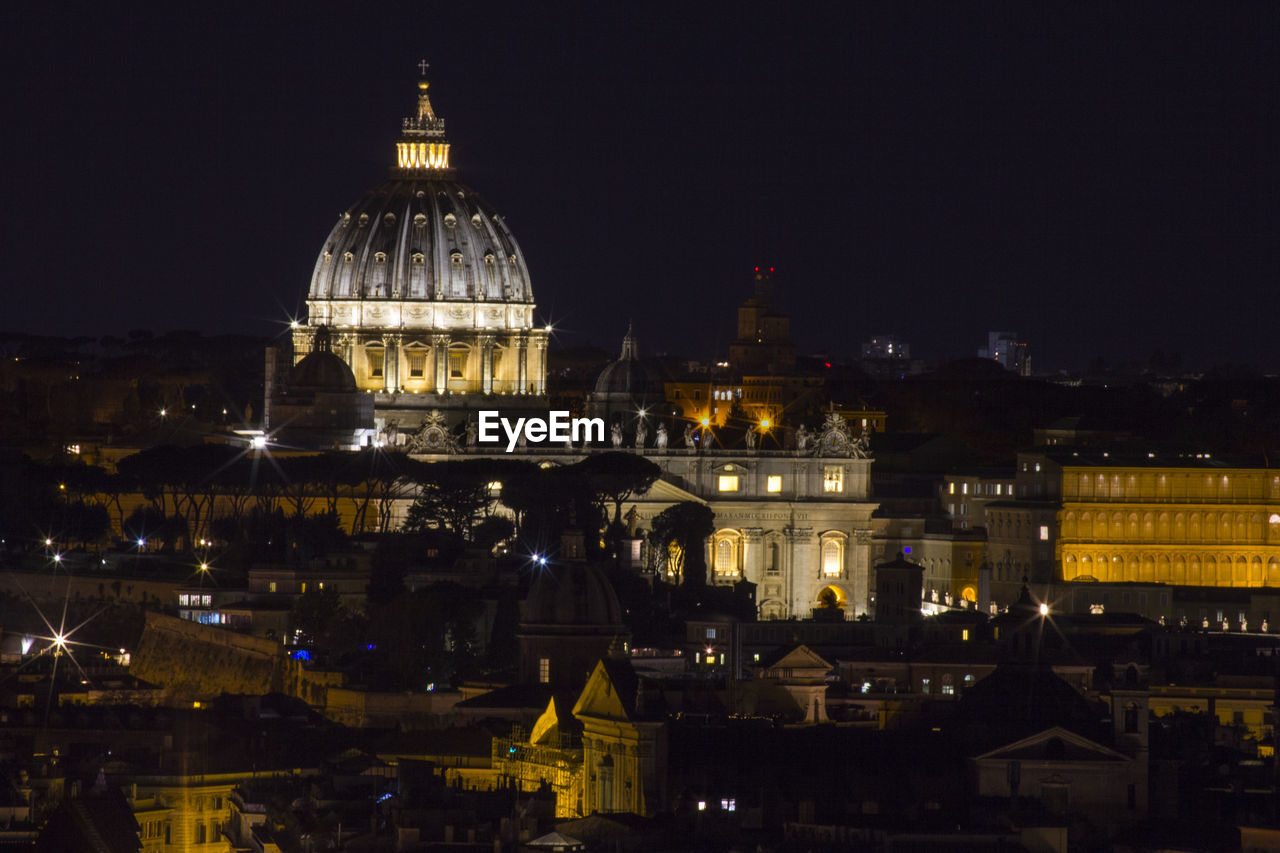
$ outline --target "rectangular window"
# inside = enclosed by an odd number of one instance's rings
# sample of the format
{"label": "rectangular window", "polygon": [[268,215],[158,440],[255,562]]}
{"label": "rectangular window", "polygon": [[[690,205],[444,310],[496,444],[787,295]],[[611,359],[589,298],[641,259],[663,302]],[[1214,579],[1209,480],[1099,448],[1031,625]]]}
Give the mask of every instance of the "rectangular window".
{"label": "rectangular window", "polygon": [[921,678],[921,693],[925,694],[929,694],[930,690],[930,678]]}
{"label": "rectangular window", "polygon": [[953,482],[949,483],[949,494],[955,494],[955,484],[956,483]]}
{"label": "rectangular window", "polygon": [[1041,525],[1039,528],[1039,538],[1043,541],[1047,541],[1049,537],[1049,529],[1047,525]]}
{"label": "rectangular window", "polygon": [[713,627],[709,627],[705,629],[705,635],[706,639],[716,639],[717,633],[717,629]]}
{"label": "rectangular window", "polygon": [[718,487],[720,492],[736,492],[739,488],[739,477],[735,475],[721,475],[718,479]]}
{"label": "rectangular window", "polygon": [[277,581],[269,581],[268,586],[268,593],[277,593]]}
{"label": "rectangular window", "polygon": [[995,487],[995,494],[998,496],[1002,494],[1003,485],[998,483]]}
{"label": "rectangular window", "polygon": [[426,353],[422,352],[410,352],[407,356],[409,374],[410,378],[424,378],[425,374],[426,360]]}
{"label": "rectangular window", "polygon": [[954,695],[954,686],[950,684],[942,684],[941,691],[943,695]]}
{"label": "rectangular window", "polygon": [[384,374],[384,351],[380,349],[371,349],[366,351],[367,363],[370,377],[381,378]]}
{"label": "rectangular window", "polygon": [[450,378],[459,379],[464,377],[465,361],[466,357],[464,353],[449,353],[449,362]]}
{"label": "rectangular window", "polygon": [[779,493],[782,489],[782,477],[779,475],[768,475],[766,483],[766,490],[770,493]]}
{"label": "rectangular window", "polygon": [[968,494],[968,483],[963,483],[962,486],[962,494]]}
{"label": "rectangular window", "polygon": [[543,657],[538,660],[538,675],[539,683],[547,684],[550,680],[550,662],[549,658]]}
{"label": "rectangular window", "polygon": [[305,594],[307,590],[307,582],[302,581],[300,585],[300,592]]}
{"label": "rectangular window", "polygon": [[962,641],[968,641],[970,638],[970,633],[969,629],[965,628],[966,629],[962,629]]}
{"label": "rectangular window", "polygon": [[841,493],[843,490],[843,481],[844,467],[840,465],[826,465],[823,471],[823,491],[827,493]]}

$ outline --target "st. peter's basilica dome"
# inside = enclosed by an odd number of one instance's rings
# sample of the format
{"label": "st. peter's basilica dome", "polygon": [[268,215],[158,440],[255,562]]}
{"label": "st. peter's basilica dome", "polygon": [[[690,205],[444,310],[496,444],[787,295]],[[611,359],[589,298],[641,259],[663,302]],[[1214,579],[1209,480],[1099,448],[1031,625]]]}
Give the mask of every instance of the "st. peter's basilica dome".
{"label": "st. peter's basilica dome", "polygon": [[473,190],[458,181],[443,120],[436,115],[422,79],[416,115],[404,119],[390,178],[342,213],[324,241],[311,277],[307,323],[294,328],[294,361],[312,351],[317,328],[327,326],[332,336],[332,351],[350,367],[360,391],[373,392],[380,421],[411,428],[428,410],[462,411],[493,395],[533,398],[545,394],[547,328],[536,327],[530,275],[518,243],[497,211]]}

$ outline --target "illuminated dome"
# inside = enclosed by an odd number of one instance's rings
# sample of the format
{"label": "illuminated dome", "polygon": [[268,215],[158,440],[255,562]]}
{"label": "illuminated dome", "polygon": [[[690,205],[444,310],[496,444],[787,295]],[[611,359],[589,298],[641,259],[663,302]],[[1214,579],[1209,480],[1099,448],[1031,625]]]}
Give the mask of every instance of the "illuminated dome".
{"label": "illuminated dome", "polygon": [[[528,269],[515,238],[495,209],[469,187],[436,174],[398,176],[371,191],[341,216],[330,233],[313,269],[309,295],[313,322],[323,319],[328,303],[337,308],[337,318],[355,319],[349,300],[378,300],[405,312],[405,320],[449,321],[451,303],[481,302],[508,304],[517,309],[510,317],[502,310],[501,325],[526,320],[525,306],[531,313],[533,300]],[[433,303],[441,303],[442,314],[438,319],[429,312],[416,316],[414,308],[427,308]]]}
{"label": "illuminated dome", "polygon": [[434,113],[426,80],[420,80],[416,114],[403,120],[390,178],[340,215],[323,243],[312,272],[307,301],[308,320],[294,329],[294,358],[300,359],[315,348],[316,329],[325,325],[332,333],[332,352],[350,367],[359,390],[378,394],[377,409],[382,418],[408,428],[430,409],[456,410],[460,402],[445,397],[498,394],[533,397],[545,394],[547,328],[536,328],[529,271],[517,241],[498,212],[476,192],[458,180],[443,120]]}

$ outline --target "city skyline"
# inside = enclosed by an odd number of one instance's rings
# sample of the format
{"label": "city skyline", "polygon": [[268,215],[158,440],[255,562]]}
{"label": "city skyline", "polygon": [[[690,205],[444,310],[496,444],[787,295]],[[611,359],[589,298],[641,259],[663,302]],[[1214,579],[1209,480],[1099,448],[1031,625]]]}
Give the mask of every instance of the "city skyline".
{"label": "city skyline", "polygon": [[1037,368],[1081,367],[1091,359],[1142,360],[1155,351],[1181,352],[1189,365],[1232,362],[1275,368],[1267,343],[1265,291],[1279,265],[1273,196],[1277,175],[1275,11],[1261,7],[1166,6],[1158,22],[1116,11],[920,8],[912,12],[874,8],[633,10],[520,8],[504,14],[421,7],[376,11],[356,27],[323,4],[297,16],[284,9],[256,10],[251,19],[220,10],[171,10],[110,19],[104,10],[6,9],[7,113],[24,117],[12,138],[4,225],[13,247],[6,330],[50,334],[119,334],[132,327],[271,334],[302,308],[309,273],[332,220],[387,174],[401,116],[410,113],[418,60],[429,61],[433,102],[449,124],[458,174],[502,211],[528,259],[540,314],[557,326],[561,343],[614,346],[631,318],[644,350],[715,356],[732,342],[732,308],[749,294],[751,266],[774,264],[799,351],[851,355],[873,334],[894,333],[924,359],[973,355],[993,329],[1013,329],[1030,344]]}

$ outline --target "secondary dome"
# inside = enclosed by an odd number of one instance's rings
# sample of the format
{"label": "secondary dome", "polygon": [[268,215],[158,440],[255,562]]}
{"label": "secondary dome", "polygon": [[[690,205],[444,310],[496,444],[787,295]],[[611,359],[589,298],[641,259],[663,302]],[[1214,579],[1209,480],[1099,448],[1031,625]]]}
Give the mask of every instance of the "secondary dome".
{"label": "secondary dome", "polygon": [[327,391],[353,393],[358,390],[355,378],[351,370],[341,358],[331,352],[327,329],[321,326],[316,335],[316,348],[295,365],[289,372],[288,385],[292,391]]}
{"label": "secondary dome", "polygon": [[638,348],[630,325],[624,337],[620,358],[604,368],[598,377],[594,389],[596,395],[624,395],[637,398],[653,397],[658,398],[663,395],[663,378],[660,372],[639,358]]}

